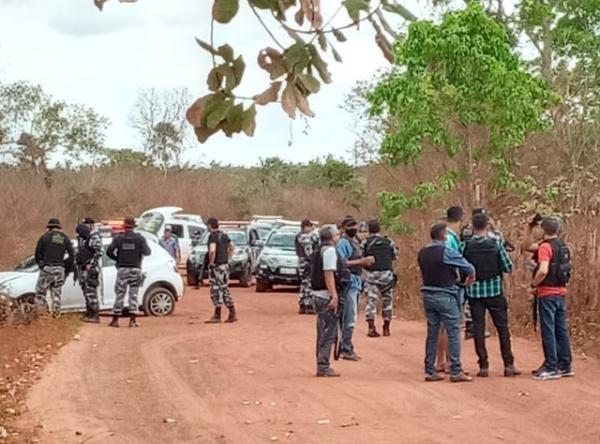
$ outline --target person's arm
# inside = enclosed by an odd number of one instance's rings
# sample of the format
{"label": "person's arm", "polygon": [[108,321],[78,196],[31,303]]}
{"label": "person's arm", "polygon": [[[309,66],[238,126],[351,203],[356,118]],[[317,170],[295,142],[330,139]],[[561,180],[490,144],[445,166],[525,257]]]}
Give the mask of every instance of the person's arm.
{"label": "person's arm", "polygon": [[90,240],[90,246],[93,251],[93,256],[89,265],[90,267],[94,267],[99,264],[103,254],[102,245],[102,238],[98,235],[93,235]]}
{"label": "person's arm", "polygon": [[331,297],[330,303],[330,307],[337,310],[338,303],[338,299],[337,290],[335,282],[335,272],[332,270],[324,270],[325,283],[328,291]]}
{"label": "person's arm", "polygon": [[36,247],[34,255],[35,256],[35,260],[39,267],[41,268],[44,266],[43,261],[42,248],[43,250],[43,241],[44,237],[42,236],[38,241]]}
{"label": "person's arm", "polygon": [[354,265],[367,266],[374,264],[374,259],[372,256],[355,259],[349,259],[352,257],[353,251],[352,247],[350,243],[347,239],[340,239],[336,247],[336,251],[340,258],[346,266],[356,266]]}
{"label": "person's arm", "polygon": [[208,256],[208,263],[209,267],[214,267],[216,258],[217,243],[214,239],[209,241]]}
{"label": "person's arm", "polygon": [[391,245],[393,252],[393,259],[394,261],[398,259],[399,255],[399,250],[396,243],[390,238]]}
{"label": "person's arm", "polygon": [[144,256],[148,256],[151,254],[151,250],[147,242],[145,237],[142,236],[141,239],[142,253]]}
{"label": "person's arm", "polygon": [[75,256],[73,245],[70,239],[66,236],[65,237],[67,255],[67,259],[65,261],[65,268],[68,270],[72,270],[74,262]]}
{"label": "person's arm", "polygon": [[552,249],[550,243],[544,243],[539,247],[538,255],[539,265],[533,279],[532,283],[532,287],[536,287],[540,285],[545,279],[549,272],[549,268],[550,262],[552,258]]}
{"label": "person's arm", "polygon": [[228,258],[231,258],[234,252],[235,248],[235,246],[231,240],[229,240],[227,248]]}
{"label": "person's arm", "polygon": [[532,225],[530,220],[528,223],[526,236],[525,240],[521,243],[521,252],[536,253],[538,250],[540,245],[543,240],[543,232],[538,225]]}
{"label": "person's arm", "polygon": [[113,260],[117,260],[116,250],[118,249],[117,238],[114,238],[109,246],[107,250],[107,256]]}
{"label": "person's arm", "polygon": [[467,276],[467,281],[464,283],[468,284],[475,281],[475,269],[473,265],[467,261],[459,251],[450,249],[451,248],[446,247],[444,251],[444,263],[451,266],[456,268],[463,274]]}
{"label": "person's arm", "polygon": [[501,268],[504,273],[511,273],[513,270],[513,264],[511,259],[504,245],[504,241],[497,241],[501,263]]}

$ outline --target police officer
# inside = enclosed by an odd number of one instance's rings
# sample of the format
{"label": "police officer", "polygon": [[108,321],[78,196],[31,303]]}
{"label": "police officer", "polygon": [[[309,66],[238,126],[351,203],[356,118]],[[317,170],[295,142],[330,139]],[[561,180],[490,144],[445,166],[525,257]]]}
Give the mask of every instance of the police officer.
{"label": "police officer", "polygon": [[78,251],[76,257],[76,267],[77,275],[86,303],[86,313],[83,320],[86,322],[96,323],[100,323],[99,313],[98,288],[100,284],[100,278],[102,250],[102,241],[98,232],[90,230],[94,226],[94,222],[92,218],[87,218],[75,228],[78,236]]}
{"label": "police officer", "polygon": [[123,311],[124,300],[129,287],[129,312],[130,316],[129,327],[138,327],[139,325],[136,320],[136,314],[138,310],[138,296],[139,288],[143,282],[143,276],[141,270],[143,256],[149,256],[151,251],[144,237],[140,234],[134,232],[135,222],[133,218],[126,218],[124,222],[125,232],[117,235],[113,240],[107,251],[107,256],[116,261],[117,275],[115,286],[116,297],[113,308],[113,316],[109,327],[119,327],[118,320]]}
{"label": "police officer", "polygon": [[315,314],[311,289],[311,261],[313,253],[319,247],[319,238],[313,228],[314,226],[311,220],[305,218],[301,223],[301,230],[295,238],[295,245],[296,253],[299,259],[301,279],[299,298],[299,314]]}
{"label": "police officer", "polygon": [[[66,277],[73,267],[74,257],[74,252],[72,244],[70,240],[61,230],[61,224],[58,218],[51,218],[48,222],[47,227],[48,231],[37,242],[35,253],[35,259],[40,271],[36,287],[36,304],[49,309],[53,316],[57,318],[60,314],[61,304],[61,292]],[[46,298],[49,289],[51,296],[51,304],[49,307]]]}
{"label": "police officer", "polygon": [[390,336],[390,324],[393,312],[393,290],[395,282],[395,278],[393,270],[393,263],[397,258],[397,249],[395,243],[389,238],[380,234],[380,225],[377,220],[373,220],[368,223],[369,229],[369,236],[366,241],[364,255],[365,257],[372,256],[375,260],[374,264],[368,267],[365,285],[365,290],[367,294],[367,304],[365,313],[368,326],[368,337],[379,337],[380,335],[377,331],[375,325],[375,320],[377,307],[378,293],[381,295],[383,305],[382,312],[384,321],[383,328],[383,336]]}
{"label": "police officer", "polygon": [[230,275],[229,260],[235,248],[227,234],[219,230],[219,223],[216,218],[210,217],[207,222],[207,226],[210,233],[208,240],[208,256],[209,278],[211,299],[215,308],[213,317],[205,322],[212,324],[221,322],[221,316],[222,306],[225,305],[229,310],[229,315],[225,322],[230,323],[237,322],[237,318],[233,299],[229,289],[229,279]]}

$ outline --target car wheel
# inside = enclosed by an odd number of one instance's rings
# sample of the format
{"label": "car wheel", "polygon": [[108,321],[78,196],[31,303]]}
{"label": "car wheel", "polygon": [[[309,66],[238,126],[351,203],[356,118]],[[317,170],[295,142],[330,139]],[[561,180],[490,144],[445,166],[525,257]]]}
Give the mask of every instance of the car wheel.
{"label": "car wheel", "polygon": [[252,283],[252,277],[251,266],[249,262],[244,268],[244,272],[243,270],[241,277],[240,275],[239,283],[241,287],[251,287]]}
{"label": "car wheel", "polygon": [[258,293],[262,293],[267,291],[268,290],[272,289],[272,285],[270,283],[262,281],[258,281],[257,279],[256,286],[256,292]]}
{"label": "car wheel", "polygon": [[198,278],[197,274],[192,272],[188,272],[187,275],[187,282],[188,286],[197,286],[198,284]]}
{"label": "car wheel", "polygon": [[144,298],[144,311],[147,315],[158,316],[165,316],[169,315],[174,311],[175,305],[175,298],[171,291],[163,287],[155,287],[150,289],[149,289]]}

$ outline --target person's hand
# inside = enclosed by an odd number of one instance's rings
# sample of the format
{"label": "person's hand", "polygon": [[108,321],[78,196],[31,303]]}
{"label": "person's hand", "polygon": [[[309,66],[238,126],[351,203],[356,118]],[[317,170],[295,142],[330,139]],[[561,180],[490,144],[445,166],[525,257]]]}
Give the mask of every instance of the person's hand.
{"label": "person's hand", "polygon": [[91,264],[86,264],[85,266],[85,270],[89,272],[89,270],[90,272],[92,268]]}
{"label": "person's hand", "polygon": [[468,286],[472,285],[476,280],[476,276],[475,273],[473,273],[467,277],[465,281],[465,285]]}
{"label": "person's hand", "polygon": [[329,302],[328,308],[333,311],[336,311],[338,306],[338,297],[337,295],[333,295]]}
{"label": "person's hand", "polygon": [[537,288],[533,287],[530,287],[528,292],[531,296],[535,297],[537,294]]}
{"label": "person's hand", "polygon": [[363,259],[363,262],[366,267],[367,266],[373,265],[375,262],[375,258],[372,256],[368,256]]}

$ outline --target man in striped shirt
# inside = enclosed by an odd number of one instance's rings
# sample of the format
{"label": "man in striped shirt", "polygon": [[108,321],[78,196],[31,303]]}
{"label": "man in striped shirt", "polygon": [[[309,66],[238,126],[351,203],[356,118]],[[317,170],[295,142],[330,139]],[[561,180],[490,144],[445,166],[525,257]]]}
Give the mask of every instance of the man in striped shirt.
{"label": "man in striped shirt", "polygon": [[464,257],[476,268],[476,281],[467,288],[467,295],[472,317],[475,349],[478,356],[480,370],[477,376],[486,378],[489,374],[489,367],[488,356],[485,344],[485,319],[487,309],[498,332],[501,351],[504,363],[504,375],[510,377],[519,375],[521,372],[514,367],[514,359],[511,348],[510,332],[508,325],[508,307],[506,298],[503,291],[503,274],[512,272],[512,262],[502,242],[492,238],[488,235],[489,219],[486,214],[475,214],[472,221],[473,229],[473,237],[461,246]]}

